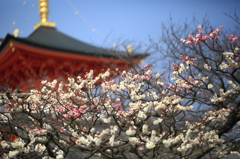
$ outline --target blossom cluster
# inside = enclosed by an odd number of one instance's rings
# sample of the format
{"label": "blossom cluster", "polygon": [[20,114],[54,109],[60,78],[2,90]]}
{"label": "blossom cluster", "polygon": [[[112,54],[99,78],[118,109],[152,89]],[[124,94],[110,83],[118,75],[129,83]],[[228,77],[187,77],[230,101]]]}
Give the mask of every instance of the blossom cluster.
{"label": "blossom cluster", "polygon": [[[228,52],[222,52],[222,61],[216,61],[215,65],[205,62],[202,66],[207,75],[196,71],[198,59],[193,57],[185,56],[180,56],[181,62],[173,66],[174,68],[167,78],[162,74],[153,72],[150,64],[142,68],[138,67],[120,72],[116,69],[115,71],[107,71],[95,76],[93,70],[82,76],[69,77],[67,81],[56,80],[50,81],[42,80],[42,88],[30,90],[25,98],[14,95],[10,99],[4,94],[2,98],[8,103],[0,115],[0,120],[4,127],[0,130],[2,139],[0,143],[4,156],[9,158],[31,156],[39,156],[46,159],[51,158],[63,159],[72,151],[86,153],[89,158],[94,155],[101,155],[107,158],[144,158],[164,157],[169,154],[176,158],[191,158],[203,150],[213,154],[218,157],[223,157],[229,154],[240,155],[234,148],[230,152],[229,142],[236,140],[230,136],[235,126],[239,136],[239,114],[237,106],[233,101],[239,99],[240,87],[238,79],[233,76],[239,68],[239,63],[236,53]],[[190,45],[196,45],[208,39],[217,40],[222,27],[207,35],[203,35],[202,27],[198,26],[199,34],[195,38],[191,35],[187,41],[181,40]],[[222,85],[218,86],[210,79],[218,73],[225,74]],[[7,133],[18,136],[12,140],[3,136]],[[232,35],[230,40],[237,42]],[[113,79],[113,75],[120,75]]]}
{"label": "blossom cluster", "polygon": [[[202,26],[200,25],[198,25],[198,28],[199,34],[196,34],[196,38],[191,34],[189,34],[188,38],[187,36],[187,40],[183,39],[180,39],[180,41],[189,45],[199,45],[200,43],[210,39],[216,41],[220,39],[220,32],[223,28],[223,26],[221,26],[214,31],[210,32],[211,33],[205,34],[203,33]],[[235,43],[239,41],[240,40],[240,36],[238,37],[234,37],[234,34],[230,34],[229,37],[229,39],[231,43]]]}
{"label": "blossom cluster", "polygon": [[[75,144],[75,148],[80,147],[90,151],[92,147],[103,147],[107,145],[111,147],[126,145],[130,144],[143,151],[152,149],[161,144],[168,148],[175,144],[179,144],[176,150],[186,155],[189,149],[207,144],[213,147],[223,143],[223,139],[219,138],[217,131],[207,130],[206,123],[211,122],[219,122],[224,123],[231,112],[230,108],[217,111],[207,111],[205,116],[203,122],[193,123],[186,122],[184,131],[174,136],[175,125],[170,124],[170,131],[159,131],[169,119],[169,117],[176,117],[183,112],[193,110],[195,106],[183,104],[185,99],[174,93],[169,93],[175,89],[180,92],[184,89],[188,89],[194,86],[203,86],[207,78],[199,76],[194,78],[191,76],[184,80],[179,77],[185,72],[181,71],[174,78],[176,83],[163,88],[165,81],[161,74],[155,74],[149,69],[143,68],[144,73],[138,74],[131,71],[123,71],[116,81],[109,78],[109,72],[100,75],[94,78],[92,72],[88,73],[85,78],[80,77],[74,78],[69,78],[67,83],[55,80],[52,82],[43,81],[43,88],[39,90],[31,90],[27,98],[15,108],[9,107],[9,110],[25,111],[30,124],[22,123],[16,126],[16,128],[27,129],[22,134],[29,137],[30,142],[23,141],[20,134],[18,139],[9,144],[5,141],[0,142],[2,147],[10,149],[8,157],[12,158],[23,153],[29,153],[33,151],[39,155],[43,156],[47,155],[47,148],[44,143],[49,142],[49,134],[59,134],[58,142],[65,147]],[[186,57],[182,57],[183,61],[180,65],[181,69],[186,69],[185,65],[191,67],[195,67],[194,62],[198,59],[193,59]],[[53,153],[56,158],[64,158],[66,152],[62,147],[56,144]],[[236,90],[228,93],[222,92],[221,97],[236,93],[238,86],[237,87],[230,80],[229,83]],[[154,82],[155,88],[148,84],[149,81]],[[213,95],[212,102],[217,99]],[[101,123],[107,126],[99,127]],[[157,87],[161,90],[157,92]],[[45,121],[42,125],[40,121]],[[125,99],[126,106],[124,103],[123,99]],[[109,150],[104,153],[108,154]]]}
{"label": "blossom cluster", "polygon": [[240,36],[238,37],[234,37],[234,34],[230,34],[229,37],[229,41],[230,39],[231,43],[235,43],[240,40]]}
{"label": "blossom cluster", "polygon": [[[200,34],[197,34],[195,39],[192,34],[188,34],[190,35],[186,38],[189,40],[181,39],[181,42],[185,43],[189,45],[199,45],[201,42],[211,39],[217,40],[216,41],[220,39],[220,31],[222,30],[223,26],[221,26],[214,31],[211,32],[211,33],[204,35],[203,33],[202,26],[200,25],[198,25],[198,30]],[[235,38],[234,41],[236,42]]]}
{"label": "blossom cluster", "polygon": [[224,55],[227,62],[228,63],[222,62],[220,65],[220,69],[229,69],[238,68],[239,66],[238,61],[234,59],[234,53],[230,52],[224,52],[223,55]]}

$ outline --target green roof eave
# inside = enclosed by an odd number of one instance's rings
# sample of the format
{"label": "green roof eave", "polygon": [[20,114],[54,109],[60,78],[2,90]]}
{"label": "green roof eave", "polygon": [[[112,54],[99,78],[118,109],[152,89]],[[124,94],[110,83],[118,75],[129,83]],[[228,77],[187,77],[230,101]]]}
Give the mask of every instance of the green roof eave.
{"label": "green roof eave", "polygon": [[3,42],[0,47],[0,53],[4,46],[8,44],[12,39],[12,41],[16,41],[23,44],[34,47],[55,51],[63,53],[78,54],[80,55],[93,56],[111,58],[122,59],[126,58],[141,59],[145,58],[148,54],[128,54],[125,52],[121,52],[97,47],[86,43],[75,39],[64,34],[56,30],[58,29],[51,27],[42,26],[38,28],[28,37],[26,38],[16,38],[11,35],[8,34],[4,41]]}

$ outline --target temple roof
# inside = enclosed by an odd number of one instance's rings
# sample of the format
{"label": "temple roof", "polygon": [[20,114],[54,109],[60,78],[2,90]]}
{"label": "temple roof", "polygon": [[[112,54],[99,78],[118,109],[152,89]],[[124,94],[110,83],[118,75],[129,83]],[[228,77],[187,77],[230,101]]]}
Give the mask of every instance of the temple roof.
{"label": "temple roof", "polygon": [[12,41],[18,42],[23,44],[26,45],[39,48],[44,49],[55,51],[63,53],[82,55],[89,56],[93,56],[111,58],[121,59],[126,58],[140,59],[144,58],[148,55],[146,54],[130,54],[130,55],[125,52],[118,52],[114,50],[111,50],[97,47],[86,43],[75,39],[64,34],[60,32],[54,27],[41,26],[35,30],[29,37],[25,38],[17,38],[9,34],[8,34],[3,42],[0,47],[0,53],[4,49],[7,44]]}
{"label": "temple roof", "polygon": [[[0,45],[0,72],[1,76],[0,81],[0,85],[12,89],[21,88],[24,92],[34,88],[39,88],[41,85],[41,80],[44,79],[50,80],[59,79],[66,82],[69,76],[82,75],[91,70],[93,71],[95,76],[107,70],[111,70],[116,71],[116,67],[119,73],[120,72],[129,68],[140,61],[149,54],[135,54],[131,53],[131,47],[127,48],[126,52],[102,48],[91,45],[68,36],[58,31],[55,27],[55,23],[48,21],[48,0],[41,0],[39,3],[39,10],[41,21],[34,27],[35,29],[31,35],[25,38],[14,37],[18,35],[17,28],[14,32],[15,36],[8,34]],[[111,75],[112,78],[118,75],[116,72]]]}

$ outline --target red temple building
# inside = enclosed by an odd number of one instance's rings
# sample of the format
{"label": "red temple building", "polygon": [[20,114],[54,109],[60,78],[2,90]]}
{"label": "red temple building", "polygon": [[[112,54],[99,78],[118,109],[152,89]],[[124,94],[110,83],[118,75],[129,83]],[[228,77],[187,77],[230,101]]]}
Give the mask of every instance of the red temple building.
{"label": "red temple building", "polygon": [[40,86],[40,80],[45,79],[51,80],[56,79],[65,80],[70,75],[80,75],[86,71],[93,70],[95,75],[99,74],[100,72],[109,68],[112,69],[119,68],[119,70],[123,70],[129,68],[132,63],[138,63],[148,55],[144,54],[131,54],[124,52],[117,52],[112,50],[96,47],[70,37],[58,31],[55,27],[55,23],[48,22],[48,0],[40,0],[40,9],[41,21],[36,25],[33,33],[29,36],[25,38],[21,38],[8,34],[0,45],[0,72],[1,76],[0,81],[1,86],[12,89],[21,88],[24,92],[31,88]]}

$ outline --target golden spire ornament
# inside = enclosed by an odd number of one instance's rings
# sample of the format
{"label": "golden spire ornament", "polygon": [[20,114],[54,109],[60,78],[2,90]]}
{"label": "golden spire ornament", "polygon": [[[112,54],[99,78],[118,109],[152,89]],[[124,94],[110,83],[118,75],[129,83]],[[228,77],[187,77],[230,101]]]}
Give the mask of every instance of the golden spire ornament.
{"label": "golden spire ornament", "polygon": [[48,0],[39,0],[39,12],[41,20],[38,24],[34,26],[34,29],[36,29],[41,26],[55,27],[56,25],[55,23],[51,22],[48,21],[49,8],[48,5]]}

